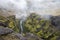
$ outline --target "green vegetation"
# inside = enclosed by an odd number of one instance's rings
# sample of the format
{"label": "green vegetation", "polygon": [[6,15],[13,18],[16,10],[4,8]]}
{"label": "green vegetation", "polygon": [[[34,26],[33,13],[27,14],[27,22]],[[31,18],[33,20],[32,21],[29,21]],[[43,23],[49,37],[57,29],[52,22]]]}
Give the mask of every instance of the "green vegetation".
{"label": "green vegetation", "polygon": [[[53,34],[57,33],[58,35],[58,32],[56,28],[54,28],[56,27],[51,24],[51,20],[45,20],[38,15],[34,13],[33,13],[28,17],[27,17],[26,21],[24,23],[24,29],[25,27],[24,32],[28,32],[27,33],[29,32],[37,35],[42,38],[46,40],[56,40],[56,39],[59,35],[58,36]],[[50,39],[50,37],[51,37],[51,38]]]}
{"label": "green vegetation", "polygon": [[8,19],[8,27],[12,29],[17,32],[19,32],[18,23],[17,24],[18,20],[14,18],[16,17],[13,15],[14,16],[9,16]]}
{"label": "green vegetation", "polygon": [[[28,17],[27,18],[23,23],[22,25],[23,27],[23,33],[25,36],[25,33],[32,33],[45,40],[58,40],[58,39],[60,36],[60,32],[51,22],[51,20],[45,20],[42,18],[41,17],[41,16],[34,13],[33,13]],[[0,16],[0,26],[3,27],[1,26],[6,27],[13,29],[15,32],[21,32],[20,27],[20,20],[14,18],[16,17],[13,15],[14,16],[10,16],[6,18],[2,16]],[[31,40],[31,39],[30,38],[30,40]]]}
{"label": "green vegetation", "polygon": [[14,16],[10,16],[6,18],[2,16],[0,16],[0,26],[7,27],[12,29],[16,32],[19,32],[18,23],[17,24],[18,20],[14,18],[16,17],[13,15]]}

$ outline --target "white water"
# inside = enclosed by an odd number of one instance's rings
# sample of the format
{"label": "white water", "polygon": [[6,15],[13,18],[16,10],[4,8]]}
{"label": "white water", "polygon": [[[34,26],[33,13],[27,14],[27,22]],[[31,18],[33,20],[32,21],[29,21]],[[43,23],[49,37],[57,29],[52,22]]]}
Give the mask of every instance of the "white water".
{"label": "white water", "polygon": [[20,23],[21,33],[23,32],[22,22],[23,22],[21,19]]}
{"label": "white water", "polygon": [[23,22],[24,22],[26,18],[24,16],[20,19],[20,23],[21,33],[22,34],[24,30],[23,29]]}

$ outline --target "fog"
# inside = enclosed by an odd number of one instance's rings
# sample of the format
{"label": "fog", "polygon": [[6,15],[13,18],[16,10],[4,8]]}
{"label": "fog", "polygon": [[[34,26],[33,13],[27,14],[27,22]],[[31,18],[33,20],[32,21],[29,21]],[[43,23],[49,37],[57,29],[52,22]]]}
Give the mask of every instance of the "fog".
{"label": "fog", "polygon": [[33,12],[43,16],[47,15],[45,16],[50,15],[52,15],[57,16],[55,15],[60,15],[60,0],[0,0],[0,10],[2,10],[0,14],[1,15],[6,15],[4,16],[11,15],[16,15],[16,18],[22,18],[24,16],[25,17],[29,15],[29,14]]}

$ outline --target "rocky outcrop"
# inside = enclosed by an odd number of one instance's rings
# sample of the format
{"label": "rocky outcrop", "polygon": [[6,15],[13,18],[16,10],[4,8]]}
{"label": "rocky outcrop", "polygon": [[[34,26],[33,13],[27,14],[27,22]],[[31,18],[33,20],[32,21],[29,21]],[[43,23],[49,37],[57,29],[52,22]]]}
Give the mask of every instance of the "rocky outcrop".
{"label": "rocky outcrop", "polygon": [[0,26],[7,27],[12,29],[16,32],[19,32],[19,26],[18,25],[20,24],[16,23],[19,21],[15,18],[14,14],[13,16],[6,17],[2,16],[0,16]]}
{"label": "rocky outcrop", "polygon": [[[60,31],[59,30],[60,30],[60,16],[52,16],[50,20],[45,20],[43,18],[40,18],[40,16],[35,14],[31,14],[29,17],[27,17],[27,19],[24,21],[22,26],[24,30],[23,30],[23,32],[20,34],[20,33],[16,33],[16,28],[17,28],[17,26],[19,26],[19,23],[18,22],[16,22],[15,17],[13,16],[7,17],[8,18],[8,22],[7,21],[6,22],[4,18],[0,17],[0,40],[60,40]],[[5,27],[5,24],[6,24],[6,27]],[[16,26],[17,23],[18,25]],[[21,32],[21,31],[19,30]],[[15,23],[16,23],[16,24]],[[59,30],[58,29],[59,29]]]}
{"label": "rocky outcrop", "polygon": [[0,27],[0,40],[44,40],[35,35],[31,33],[26,33],[25,36],[21,34],[23,34],[24,33],[20,34],[15,32],[11,29],[10,28]]}
{"label": "rocky outcrop", "polygon": [[15,31],[11,30],[13,29],[7,28],[2,27],[1,29],[0,27],[0,40],[21,40],[15,35],[17,34],[13,32]]}
{"label": "rocky outcrop", "polygon": [[[57,28],[59,28],[60,29],[59,27],[60,27],[59,25],[60,25],[60,18],[59,17],[55,17],[55,18],[54,17],[48,20],[46,20],[44,18],[41,18],[39,15],[36,14],[32,14],[29,17],[27,17],[26,21],[24,22],[24,26],[23,27],[24,27],[24,32],[28,33],[27,32],[33,33],[34,34],[38,35],[41,38],[45,40],[57,40],[58,37],[60,37],[60,34],[59,33],[60,33],[60,31]],[[57,25],[56,27],[55,25]],[[54,23],[54,24],[51,24]],[[59,27],[58,27],[59,26]]]}
{"label": "rocky outcrop", "polygon": [[25,37],[24,35],[25,39],[30,40],[45,40],[43,39],[42,39],[36,35],[35,35],[31,33],[26,33]]}
{"label": "rocky outcrop", "polygon": [[9,34],[13,32],[13,30],[8,28],[0,28],[0,35],[2,35]]}
{"label": "rocky outcrop", "polygon": [[56,28],[60,29],[60,16],[52,16],[51,19],[51,24],[55,26]]}

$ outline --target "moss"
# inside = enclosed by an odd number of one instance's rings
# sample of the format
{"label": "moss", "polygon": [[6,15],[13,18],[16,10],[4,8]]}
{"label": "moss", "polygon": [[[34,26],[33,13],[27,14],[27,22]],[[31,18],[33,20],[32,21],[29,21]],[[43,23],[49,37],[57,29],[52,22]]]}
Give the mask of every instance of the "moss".
{"label": "moss", "polygon": [[7,21],[7,18],[6,18],[2,16],[0,16],[0,26],[2,26],[6,27],[7,26],[7,22],[6,24]]}
{"label": "moss", "polygon": [[20,32],[18,31],[20,30],[18,24],[19,26],[18,22],[19,24],[19,20],[15,18],[14,14],[13,16],[9,16],[8,19],[9,19],[8,22],[8,27],[12,29],[16,32]]}
{"label": "moss", "polygon": [[0,16],[0,26],[7,27],[13,29],[15,32],[19,32],[19,28],[18,27],[19,24],[17,23],[19,23],[17,19],[16,19],[14,15],[12,16],[6,17]]}
{"label": "moss", "polygon": [[6,40],[21,40],[13,34],[9,34],[7,35],[3,36],[5,35],[1,36],[0,37],[1,39]]}
{"label": "moss", "polygon": [[2,16],[0,16],[0,22],[6,22],[7,20],[8,19]]}
{"label": "moss", "polygon": [[[27,33],[29,29],[29,33],[30,32],[37,35],[42,38],[46,40],[49,40],[49,37],[53,35],[56,31],[56,30],[55,26],[51,24],[51,20],[46,20],[42,19],[39,15],[35,14],[32,14],[28,17],[27,17],[26,21],[24,23],[24,28],[27,28],[25,29],[26,31]],[[28,30],[26,30],[26,29],[27,29]]]}

